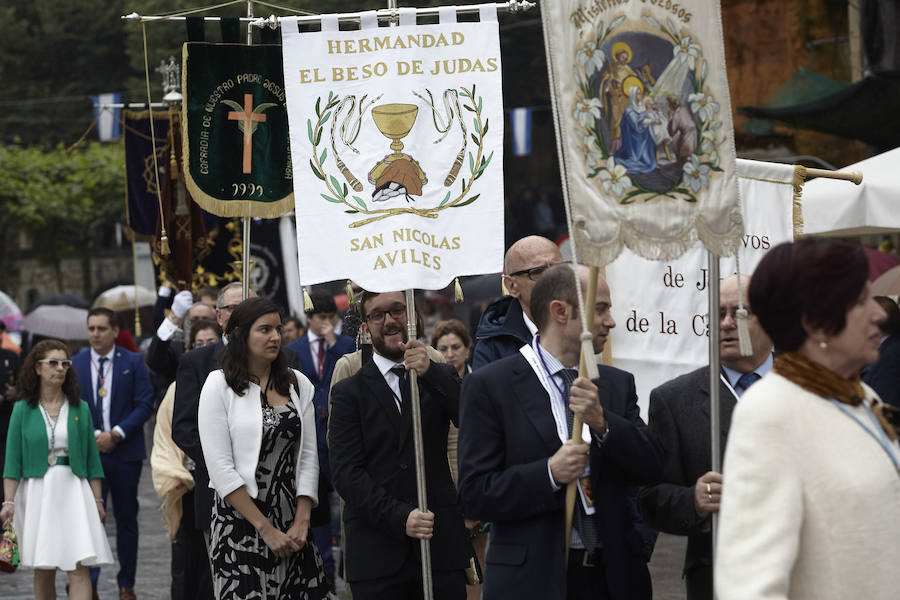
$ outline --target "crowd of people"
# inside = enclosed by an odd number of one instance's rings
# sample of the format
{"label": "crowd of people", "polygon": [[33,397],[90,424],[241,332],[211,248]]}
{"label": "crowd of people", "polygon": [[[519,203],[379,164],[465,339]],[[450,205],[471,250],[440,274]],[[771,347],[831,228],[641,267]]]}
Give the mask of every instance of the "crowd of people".
{"label": "crowd of people", "polygon": [[[95,307],[88,314],[89,346],[74,355],[63,341],[45,340],[21,355],[3,348],[0,405],[4,439],[2,521],[11,520],[19,540],[22,564],[34,569],[34,597],[55,598],[56,569],[68,573],[70,598],[96,598],[98,568],[115,564],[103,525],[108,499],[113,505],[119,599],[133,599],[138,550],[137,489],[146,456],[144,425],[156,413],[149,467],[172,548],[172,599],[330,598],[340,575],[355,600],[422,598],[421,540],[428,540],[435,599],[651,599],[649,563],[658,531],[688,537],[683,581],[689,600],[757,598],[894,598],[891,567],[900,559],[900,466],[897,341],[900,311],[892,299],[872,296],[864,251],[845,243],[809,238],[772,248],[751,276],[727,276],[720,285],[720,373],[722,472],[711,471],[710,366],[680,376],[651,391],[648,423],[641,418],[632,374],[603,364],[594,380],[579,374],[583,322],[590,326],[592,351],[599,356],[614,327],[614,292],[599,276],[595,304],[580,315],[579,293],[588,287],[588,268],[564,262],[555,243],[533,235],[513,243],[505,257],[503,281],[509,294],[487,304],[473,330],[459,319],[442,320],[426,333],[402,292],[361,291],[343,321],[331,294],[312,293],[303,320],[285,315],[282,307],[235,284],[194,294],[163,287],[155,311],[157,322],[146,357],[115,344],[120,332],[114,312]],[[576,490],[571,532],[566,539],[565,498],[570,483]],[[415,449],[412,380],[417,388],[422,445]],[[418,503],[417,463],[424,469],[427,509]],[[740,321],[745,319],[752,352],[741,351]],[[711,516],[718,515],[718,538],[714,557]]]}

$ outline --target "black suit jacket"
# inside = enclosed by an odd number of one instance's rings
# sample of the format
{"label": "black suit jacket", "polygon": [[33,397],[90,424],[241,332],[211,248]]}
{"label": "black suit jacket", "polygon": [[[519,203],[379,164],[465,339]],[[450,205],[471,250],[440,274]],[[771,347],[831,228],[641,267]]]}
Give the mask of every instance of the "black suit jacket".
{"label": "black suit jacket", "polygon": [[879,348],[879,361],[864,368],[862,372],[862,379],[877,392],[882,401],[900,409],[900,335],[895,334],[885,337]]}
{"label": "black suit jacket", "polygon": [[[194,503],[196,528],[203,530],[209,529],[214,491],[209,486],[209,478],[204,459],[197,422],[200,393],[209,373],[218,368],[218,359],[225,346],[223,342],[219,342],[181,354],[176,377],[175,397],[173,406],[172,435],[173,441],[195,462],[195,469],[192,474],[195,482]],[[293,352],[283,348],[291,368],[297,368],[297,358]]]}
{"label": "black suit jacket", "polygon": [[[549,397],[525,358],[519,353],[476,370],[465,378],[462,395],[459,440],[459,482],[466,517],[493,522],[486,560],[488,564],[483,594],[486,600],[505,598],[545,600],[566,598],[564,511],[565,488],[554,491],[549,477],[548,460],[561,445],[551,411]],[[611,598],[627,600],[650,597],[650,581],[643,553],[642,539],[635,527],[629,495],[630,483],[655,484],[662,474],[663,448],[640,419],[633,376],[625,371],[600,365],[600,376],[595,382],[610,428],[604,442],[592,441],[590,467],[605,568]]]}
{"label": "black suit jacket", "polygon": [[213,492],[209,485],[209,479],[200,442],[197,420],[200,393],[209,373],[216,369],[218,358],[224,348],[224,344],[220,342],[184,353],[180,356],[176,379],[175,397],[173,407],[172,434],[173,441],[195,462],[195,469],[192,474],[195,482],[194,495],[195,522],[198,529],[205,530],[210,526]]}
{"label": "black suit jacket", "polygon": [[[694,487],[698,478],[710,470],[711,465],[709,367],[707,366],[678,377],[654,389],[650,394],[649,425],[665,447],[666,456],[662,483],[647,487],[641,492],[639,503],[643,519],[650,525],[666,533],[689,536],[684,567],[685,573],[695,567],[708,567],[712,565],[711,527],[709,518],[701,519],[696,513],[694,503]],[[720,377],[720,449],[723,455],[733,412],[736,402],[734,395]]]}
{"label": "black suit jacket", "polygon": [[[345,554],[347,578],[351,583],[391,576],[396,573],[411,555],[418,561],[420,541],[406,536],[406,522],[409,514],[418,504],[410,410],[398,411],[392,391],[373,361],[367,361],[355,375],[336,383],[332,390],[331,413],[328,437],[333,484],[345,502],[343,515],[346,546]],[[432,362],[426,374],[417,380],[419,384],[428,509],[435,514],[434,536],[431,541],[432,565],[434,570],[464,569],[471,552],[447,458],[447,437],[450,422],[457,423],[460,383],[453,367]]]}

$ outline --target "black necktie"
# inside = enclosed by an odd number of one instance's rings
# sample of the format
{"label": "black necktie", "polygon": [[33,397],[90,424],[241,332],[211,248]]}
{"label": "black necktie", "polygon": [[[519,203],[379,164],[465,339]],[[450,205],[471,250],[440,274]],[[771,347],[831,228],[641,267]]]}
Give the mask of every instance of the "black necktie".
{"label": "black necktie", "polygon": [[406,405],[407,407],[410,400],[410,388],[409,384],[408,373],[404,365],[396,365],[389,370],[399,377],[399,386],[401,393],[401,413]]}
{"label": "black necktie", "polygon": [[[600,547],[599,539],[594,516],[586,514],[579,494],[576,494],[576,508],[573,519],[573,526],[579,533],[586,550],[592,551]],[[563,394],[568,402],[572,385],[578,374],[577,370],[562,368],[556,374],[563,380]],[[566,405],[566,413],[567,429],[570,440],[572,436],[574,417],[573,412]]]}
{"label": "black necktie", "polygon": [[736,391],[738,391],[740,396],[750,387],[757,381],[762,377],[755,372],[750,372],[742,375],[739,379],[736,385]]}

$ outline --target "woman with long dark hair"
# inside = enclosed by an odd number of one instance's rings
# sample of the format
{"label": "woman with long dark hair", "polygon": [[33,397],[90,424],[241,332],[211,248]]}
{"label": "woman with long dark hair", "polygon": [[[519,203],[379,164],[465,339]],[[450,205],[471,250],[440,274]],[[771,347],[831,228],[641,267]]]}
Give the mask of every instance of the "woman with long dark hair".
{"label": "woman with long dark hair", "polygon": [[254,598],[325,598],[328,592],[322,562],[309,533],[310,511],[317,504],[318,466],[313,404],[314,387],[300,372],[289,368],[281,346],[281,316],[279,307],[266,298],[251,298],[241,303],[230,316],[225,331],[228,343],[220,358],[220,369],[212,372],[203,387],[199,403],[198,420],[201,443],[212,486],[216,490],[211,528],[210,551],[216,595],[219,600]]}
{"label": "woman with long dark hair", "polygon": [[101,480],[104,476],[88,404],[80,400],[80,391],[67,346],[56,339],[39,342],[26,357],[19,376],[19,393],[21,400],[14,405],[8,436],[4,472],[5,500],[0,511],[0,521],[13,520],[20,546],[21,565],[34,568],[34,594],[37,599],[56,598],[55,586],[56,568],[68,573],[70,599],[88,600],[93,593],[87,567],[113,564],[112,555],[101,520],[105,517],[101,496]]}

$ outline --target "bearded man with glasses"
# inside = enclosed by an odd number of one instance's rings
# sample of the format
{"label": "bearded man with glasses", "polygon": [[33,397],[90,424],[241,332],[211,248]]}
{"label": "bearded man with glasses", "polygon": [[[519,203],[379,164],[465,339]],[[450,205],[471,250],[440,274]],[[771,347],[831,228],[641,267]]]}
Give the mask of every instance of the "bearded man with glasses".
{"label": "bearded man with glasses", "polygon": [[[471,552],[447,458],[447,442],[449,423],[458,424],[460,381],[453,366],[433,362],[422,342],[408,339],[405,297],[402,292],[379,293],[363,292],[360,302],[363,320],[362,328],[372,338],[373,356],[353,375],[333,385],[328,436],[333,485],[345,502],[344,513],[346,574],[355,600],[422,597],[419,539],[431,539],[433,589],[437,600],[466,598],[465,568]],[[409,379],[407,373],[415,369],[420,399],[428,511],[418,510]]]}
{"label": "bearded man with glasses", "polygon": [[510,247],[505,256],[503,281],[510,295],[492,302],[485,310],[479,322],[475,335],[472,364],[473,371],[499,359],[518,353],[519,348],[530,343],[537,329],[533,321],[530,305],[531,293],[535,283],[549,266],[563,261],[560,250],[551,240],[540,236],[528,236],[517,241]]}

